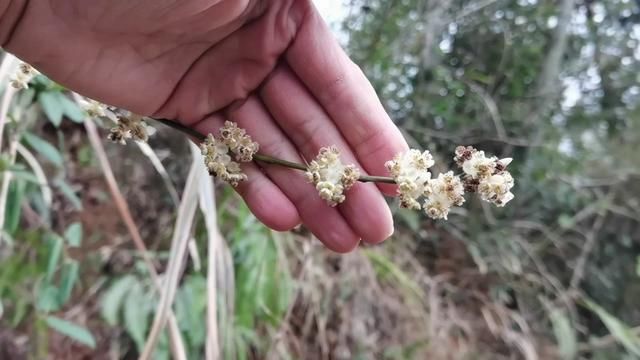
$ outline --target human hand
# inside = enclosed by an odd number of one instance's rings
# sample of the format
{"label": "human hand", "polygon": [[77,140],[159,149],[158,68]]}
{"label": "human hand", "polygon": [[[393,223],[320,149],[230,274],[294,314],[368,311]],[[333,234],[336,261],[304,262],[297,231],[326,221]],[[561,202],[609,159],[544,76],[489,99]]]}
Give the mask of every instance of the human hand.
{"label": "human hand", "polygon": [[[17,15],[24,1],[26,6],[13,31],[3,31],[11,22],[0,12],[0,38],[4,47],[58,82],[88,97],[144,115],[174,119],[203,133],[214,133],[228,118],[242,127],[261,145],[261,153],[297,162],[313,158],[322,146],[335,145],[342,151],[344,163],[352,163],[371,174],[385,175],[384,162],[408,148],[405,141],[384,110],[368,80],[343,51],[309,0],[185,0],[181,1],[157,0],[114,1],[110,0],[45,0],[39,1],[5,0]],[[249,179],[236,188],[257,218],[275,230],[288,230],[302,222],[330,249],[340,252],[352,250],[360,240],[377,244],[394,231],[391,213],[377,185],[358,183],[348,191],[347,200],[336,208],[328,207],[300,172],[252,163],[244,167]],[[383,191],[393,193],[395,189],[381,185]]]}

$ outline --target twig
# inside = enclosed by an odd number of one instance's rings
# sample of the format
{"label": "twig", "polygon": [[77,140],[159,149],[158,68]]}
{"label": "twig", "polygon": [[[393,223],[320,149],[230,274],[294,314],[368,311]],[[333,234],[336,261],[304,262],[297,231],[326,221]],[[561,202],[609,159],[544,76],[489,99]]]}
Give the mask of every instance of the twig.
{"label": "twig", "polygon": [[598,233],[604,224],[606,213],[604,214],[600,214],[595,221],[590,232],[587,235],[587,239],[576,264],[573,274],[570,281],[570,290],[575,290],[584,276],[586,264],[588,259],[589,255],[595,246],[597,241],[597,237]]}
{"label": "twig", "polygon": [[[254,154],[254,160],[264,163],[281,166],[303,171],[307,171],[307,166],[298,163],[276,158],[263,154]],[[154,119],[152,119],[181,132],[200,141],[205,141],[206,136],[191,128],[185,126],[176,121],[165,119]],[[361,182],[371,182],[392,184],[396,184],[395,180],[390,177],[361,175],[358,180]]]}

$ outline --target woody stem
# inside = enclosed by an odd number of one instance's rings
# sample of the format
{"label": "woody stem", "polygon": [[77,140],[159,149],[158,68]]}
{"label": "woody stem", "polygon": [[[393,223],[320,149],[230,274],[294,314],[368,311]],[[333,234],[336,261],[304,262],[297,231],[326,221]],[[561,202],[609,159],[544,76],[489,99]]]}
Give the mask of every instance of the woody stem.
{"label": "woody stem", "polygon": [[[183,133],[201,142],[205,140],[206,136],[192,128],[183,125],[176,121],[167,119],[153,118],[154,120]],[[253,156],[254,160],[263,163],[276,165],[286,167],[303,171],[307,171],[307,167],[305,165],[276,158],[266,155],[258,153]],[[394,184],[396,183],[394,179],[390,177],[376,176],[361,175],[358,180],[361,182],[369,182]]]}

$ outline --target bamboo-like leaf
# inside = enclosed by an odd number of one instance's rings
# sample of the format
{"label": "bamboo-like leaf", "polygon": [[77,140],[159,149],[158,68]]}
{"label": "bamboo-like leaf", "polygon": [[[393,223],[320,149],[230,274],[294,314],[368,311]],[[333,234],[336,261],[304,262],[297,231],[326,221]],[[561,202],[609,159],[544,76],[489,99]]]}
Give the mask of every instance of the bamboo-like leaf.
{"label": "bamboo-like leaf", "polygon": [[67,336],[72,339],[93,349],[96,347],[96,343],[94,337],[87,329],[83,327],[63,319],[58,318],[53,316],[47,316],[46,321],[47,325],[58,332]]}
{"label": "bamboo-like leaf", "polygon": [[46,275],[45,279],[46,283],[50,283],[56,270],[58,266],[59,261],[62,254],[63,246],[63,241],[61,237],[56,234],[51,233],[47,236],[50,248]]}
{"label": "bamboo-like leaf", "polygon": [[68,226],[64,233],[64,237],[68,244],[72,247],[77,247],[81,245],[82,238],[83,232],[82,224],[78,222],[75,222]]}
{"label": "bamboo-like leaf", "polygon": [[121,305],[127,294],[133,286],[137,283],[137,279],[132,275],[127,275],[115,281],[101,299],[101,312],[102,316],[110,326],[116,326],[118,323],[118,316],[120,312]]}
{"label": "bamboo-like leaf", "polygon": [[63,305],[68,301],[71,296],[72,291],[75,284],[78,278],[79,270],[79,265],[77,261],[71,260],[64,264],[61,273],[61,279],[60,286],[58,294],[58,300],[59,304]]}
{"label": "bamboo-like leaf", "polygon": [[24,133],[23,138],[33,149],[53,163],[58,167],[62,167],[64,161],[62,156],[58,149],[51,144],[45,140],[31,133]]}

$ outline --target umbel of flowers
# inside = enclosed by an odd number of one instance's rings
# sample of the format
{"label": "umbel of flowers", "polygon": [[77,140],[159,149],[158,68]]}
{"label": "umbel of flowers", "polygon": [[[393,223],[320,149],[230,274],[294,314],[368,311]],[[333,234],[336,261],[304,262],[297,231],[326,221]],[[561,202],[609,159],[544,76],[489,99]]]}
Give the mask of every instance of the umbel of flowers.
{"label": "umbel of flowers", "polygon": [[[478,193],[481,199],[501,207],[513,199],[514,179],[506,168],[513,159],[498,159],[472,147],[459,146],[455,151],[454,160],[463,172],[458,175],[451,171],[441,173],[435,178],[430,171],[435,162],[430,152],[413,149],[398,154],[384,164],[392,177],[368,176],[362,175],[354,165],[344,164],[340,158],[340,152],[334,145],[322,148],[316,158],[311,161],[307,165],[297,164],[258,153],[259,146],[245,131],[229,120],[219,130],[217,135],[210,134],[204,136],[175,122],[164,120],[157,120],[163,123],[201,140],[200,148],[204,157],[204,162],[210,174],[234,186],[249,179],[242,170],[241,163],[257,161],[267,164],[284,166],[299,170],[304,170],[307,180],[313,184],[319,195],[330,206],[336,206],[346,200],[349,190],[357,181],[366,182],[381,182],[397,184],[397,192],[401,207],[416,210],[423,210],[431,219],[447,219],[451,209],[456,206],[460,206],[465,202],[464,193]],[[146,142],[150,130],[143,117],[131,114],[117,116],[117,125],[110,130],[109,139],[123,144],[127,138]],[[86,105],[86,112],[95,116],[103,115],[103,109],[94,102],[90,101]]]}

